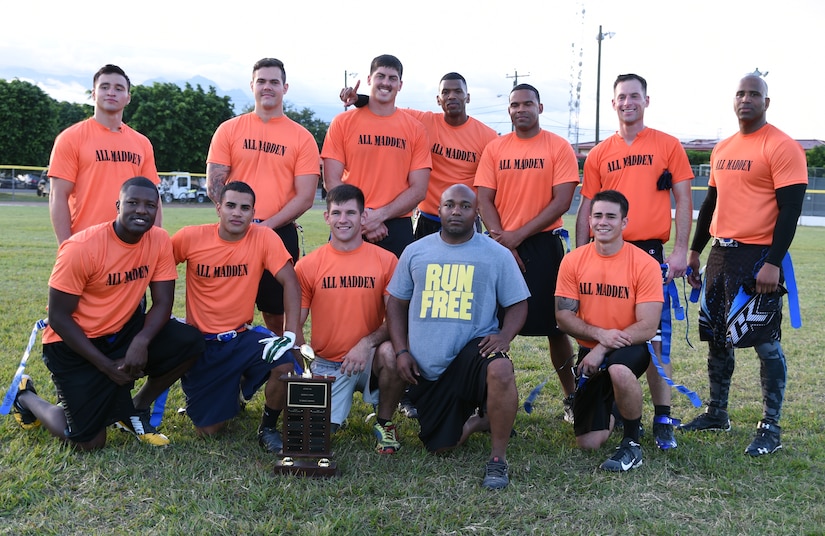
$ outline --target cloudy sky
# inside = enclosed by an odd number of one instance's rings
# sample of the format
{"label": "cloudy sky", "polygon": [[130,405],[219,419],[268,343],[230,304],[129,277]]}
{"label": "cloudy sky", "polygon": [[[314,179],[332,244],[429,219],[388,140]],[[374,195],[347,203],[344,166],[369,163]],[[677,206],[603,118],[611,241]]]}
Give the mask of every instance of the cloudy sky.
{"label": "cloudy sky", "polygon": [[[738,78],[755,69],[766,72],[771,99],[768,120],[798,139],[825,139],[825,109],[818,94],[825,88],[825,71],[822,67],[825,3],[820,0],[752,0],[744,3],[721,0],[668,1],[478,0],[375,2],[292,1],[213,3],[184,0],[101,3],[31,0],[3,5],[3,29],[0,33],[0,66],[5,71],[28,68],[53,76],[73,75],[89,78],[105,62],[121,65],[136,84],[151,79],[181,80],[200,75],[212,80],[223,90],[248,88],[252,64],[261,57],[275,56],[285,62],[290,87],[286,99],[298,107],[309,107],[327,121],[340,109],[337,97],[346,72],[357,73],[365,93],[369,61],[380,53],[396,54],[404,64],[404,85],[397,102],[400,106],[434,110],[438,81],[445,72],[458,71],[468,79],[471,96],[470,113],[502,133],[510,130],[506,101],[514,76],[539,88],[545,106],[541,126],[574,141],[592,141],[595,132],[598,29],[615,34],[602,42],[600,138],[608,136],[618,125],[610,103],[613,79],[620,73],[635,72],[647,78],[651,103],[646,115],[646,124],[685,139],[728,137],[738,127],[731,106]],[[57,100],[82,100],[87,86],[63,86],[47,78],[35,81]],[[580,76],[581,82],[578,128],[571,110]]]}

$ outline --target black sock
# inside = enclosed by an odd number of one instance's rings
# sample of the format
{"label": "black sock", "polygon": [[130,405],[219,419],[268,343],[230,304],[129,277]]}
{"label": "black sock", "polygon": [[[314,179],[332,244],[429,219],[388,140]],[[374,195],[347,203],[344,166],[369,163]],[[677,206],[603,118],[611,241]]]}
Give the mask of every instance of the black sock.
{"label": "black sock", "polygon": [[387,424],[391,422],[391,420],[384,419],[380,418],[377,417],[377,422],[383,427],[387,425]]}
{"label": "black sock", "polygon": [[628,419],[623,417],[624,423],[624,438],[628,438],[637,443],[639,442],[641,419],[641,417],[634,419]]}
{"label": "black sock", "polygon": [[670,416],[671,411],[671,407],[668,405],[654,405],[654,412],[656,416],[662,415],[669,416]]}
{"label": "black sock", "polygon": [[273,409],[265,405],[262,416],[261,423],[261,427],[272,428],[277,428],[277,421],[281,411],[280,409]]}

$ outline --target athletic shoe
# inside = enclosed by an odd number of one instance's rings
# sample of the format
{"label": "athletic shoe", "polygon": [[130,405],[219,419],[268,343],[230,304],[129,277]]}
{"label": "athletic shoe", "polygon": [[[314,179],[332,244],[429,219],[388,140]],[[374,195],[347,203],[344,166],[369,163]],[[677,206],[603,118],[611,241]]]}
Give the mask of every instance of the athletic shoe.
{"label": "athletic shoe", "polygon": [[602,464],[600,468],[607,471],[620,472],[624,472],[639,467],[642,463],[642,453],[641,446],[629,438],[625,437],[617,448],[616,453]]}
{"label": "athletic shoe", "polygon": [[493,490],[505,488],[509,483],[508,466],[506,462],[497,457],[493,457],[487,462],[485,470],[485,476],[482,485],[484,488]]}
{"label": "athletic shoe", "polygon": [[144,410],[137,410],[129,419],[129,421],[120,421],[116,423],[116,427],[121,430],[133,434],[139,441],[147,443],[154,446],[165,446],[169,445],[170,441],[164,434],[159,433],[155,427],[150,424],[150,420],[151,414],[148,408]]}
{"label": "athletic shoe", "polygon": [[273,453],[279,453],[283,448],[283,440],[281,432],[275,427],[265,427],[261,426],[258,430],[257,435],[259,444],[266,452]]}
{"label": "athletic shoe", "polygon": [[413,419],[418,419],[418,412],[415,406],[405,393],[402,397],[398,408],[401,414],[408,418]]}
{"label": "athletic shoe", "polygon": [[563,419],[570,424],[574,424],[574,416],[573,407],[574,395],[570,394],[563,399]]}
{"label": "athletic shoe", "polygon": [[681,422],[677,419],[674,419],[667,415],[659,415],[654,417],[652,428],[656,446],[662,450],[672,449],[677,447],[677,442],[674,433],[674,426],[678,426]]}
{"label": "athletic shoe", "polygon": [[775,424],[771,424],[760,421],[758,424],[756,434],[750,445],[746,448],[745,453],[754,457],[773,453],[782,448],[780,440],[781,427]]}
{"label": "athletic shoe", "polygon": [[376,422],[373,428],[374,434],[376,436],[377,442],[375,449],[379,454],[392,454],[396,453],[400,450],[401,446],[397,438],[396,426],[391,422],[387,422],[386,426],[383,426]]}
{"label": "athletic shoe", "polygon": [[688,423],[680,425],[678,428],[683,431],[729,431],[731,427],[727,411],[719,408],[711,407],[707,407],[706,412],[698,416]]}
{"label": "athletic shoe", "polygon": [[24,430],[30,430],[40,427],[41,423],[37,417],[29,410],[21,405],[18,400],[20,394],[26,391],[37,394],[31,378],[27,375],[22,375],[12,408],[13,413],[16,420]]}

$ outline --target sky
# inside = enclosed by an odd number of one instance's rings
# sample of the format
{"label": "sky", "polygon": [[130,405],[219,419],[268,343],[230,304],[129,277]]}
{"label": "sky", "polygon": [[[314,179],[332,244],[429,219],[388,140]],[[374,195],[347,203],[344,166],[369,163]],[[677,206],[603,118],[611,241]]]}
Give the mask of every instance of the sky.
{"label": "sky", "polygon": [[599,25],[606,36],[601,43],[600,140],[614,132],[618,124],[611,103],[613,81],[618,74],[634,72],[647,78],[650,101],[644,123],[684,140],[725,138],[737,130],[732,100],[740,77],[757,69],[766,74],[771,102],[767,120],[797,139],[825,139],[825,110],[818,94],[825,88],[825,71],[822,67],[825,3],[820,0],[747,1],[595,0],[474,0],[386,2],[281,1],[210,4],[186,0],[101,3],[31,0],[4,4],[0,37],[0,67],[6,72],[27,68],[52,76],[86,76],[88,84],[63,85],[47,77],[34,81],[55,99],[83,102],[93,73],[106,62],[121,65],[136,85],[153,79],[180,80],[203,75],[223,90],[248,89],[252,64],[264,56],[284,60],[289,87],[286,100],[299,108],[308,107],[326,121],[343,110],[337,97],[347,75],[349,85],[361,79],[360,92],[367,93],[366,79],[371,58],[384,53],[396,55],[404,65],[403,86],[397,100],[398,106],[438,111],[435,97],[441,75],[455,70],[467,78],[471,99],[467,112],[501,133],[510,131],[506,99],[515,77],[538,88],[544,108],[541,126],[574,142],[592,141],[595,136]]}

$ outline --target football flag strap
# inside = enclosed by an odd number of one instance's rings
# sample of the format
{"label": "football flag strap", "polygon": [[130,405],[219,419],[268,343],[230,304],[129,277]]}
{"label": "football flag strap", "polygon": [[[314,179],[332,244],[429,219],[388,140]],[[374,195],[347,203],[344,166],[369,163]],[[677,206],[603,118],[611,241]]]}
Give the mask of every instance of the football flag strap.
{"label": "football flag strap", "polygon": [[681,384],[677,384],[670,379],[660,364],[656,355],[650,342],[646,343],[652,360],[659,374],[667,384],[686,396],[690,400],[694,407],[698,408],[702,406],[702,401],[698,394]]}
{"label": "football flag strap", "polygon": [[790,322],[793,328],[798,329],[802,327],[802,322],[799,301],[798,289],[795,278],[795,274],[790,253],[787,251],[781,263],[785,278],[785,285],[788,292],[788,299]]}
{"label": "football flag strap", "polygon": [[156,428],[160,426],[162,422],[164,412],[169,391],[167,387],[156,399],[153,404],[150,419],[150,424]]}
{"label": "football flag strap", "polygon": [[569,233],[565,228],[559,228],[552,231],[552,234],[559,236],[565,241],[566,247],[566,252],[569,253],[571,252],[571,244],[570,240]]}
{"label": "football flag strap", "polygon": [[21,379],[27,363],[28,358],[36,340],[38,332],[45,327],[48,323],[47,319],[40,319],[35,323],[30,335],[27,346],[20,361],[10,386],[5,395],[3,401],[2,406],[0,406],[0,414],[7,415],[10,411],[16,397]]}

